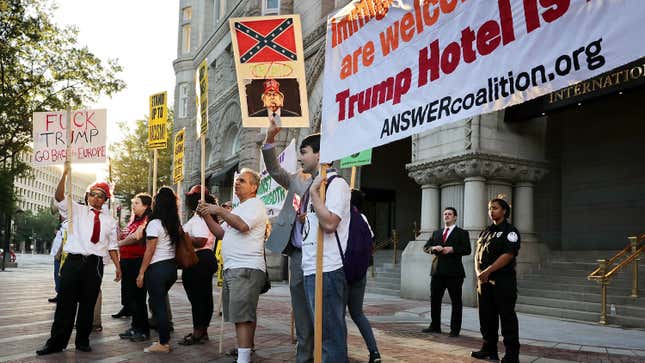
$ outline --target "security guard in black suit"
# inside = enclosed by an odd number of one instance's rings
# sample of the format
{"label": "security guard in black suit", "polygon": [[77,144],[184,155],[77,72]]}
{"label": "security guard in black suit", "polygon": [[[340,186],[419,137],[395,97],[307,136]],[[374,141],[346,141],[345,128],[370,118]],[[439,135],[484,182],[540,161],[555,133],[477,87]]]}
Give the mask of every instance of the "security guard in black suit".
{"label": "security guard in black suit", "polygon": [[461,260],[462,256],[471,254],[469,232],[456,226],[457,212],[454,207],[446,207],[443,213],[445,228],[434,232],[424,247],[424,251],[435,255],[432,264],[431,293],[431,325],[422,331],[427,333],[434,332],[440,333],[441,315],[441,306],[443,295],[447,288],[452,306],[450,329],[450,336],[455,337],[459,336],[462,320],[462,287],[465,276],[465,272]]}
{"label": "security guard in black suit", "polygon": [[520,248],[520,235],[517,229],[507,221],[511,211],[509,204],[503,198],[499,197],[490,201],[488,207],[490,217],[493,223],[481,232],[477,244],[475,266],[478,279],[478,289],[480,328],[483,338],[482,350],[472,352],[471,356],[479,359],[498,360],[497,346],[499,322],[501,321],[501,331],[504,338],[505,354],[502,362],[510,363],[519,362],[519,332],[518,321],[515,311],[515,306],[517,298],[517,285],[515,268],[517,255]]}

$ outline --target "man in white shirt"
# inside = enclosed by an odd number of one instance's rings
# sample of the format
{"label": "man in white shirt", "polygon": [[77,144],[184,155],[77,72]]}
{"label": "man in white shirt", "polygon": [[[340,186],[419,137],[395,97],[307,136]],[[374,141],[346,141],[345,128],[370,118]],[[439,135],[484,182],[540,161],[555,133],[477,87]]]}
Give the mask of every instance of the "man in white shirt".
{"label": "man in white shirt", "polygon": [[346,251],[349,233],[350,213],[350,190],[348,184],[343,179],[339,177],[334,169],[329,169],[327,175],[327,186],[326,197],[323,202],[319,191],[322,181],[321,174],[315,178],[310,189],[310,201],[304,200],[300,202],[308,203],[303,223],[302,263],[305,292],[310,310],[310,317],[315,317],[315,289],[317,246],[318,242],[317,232],[319,227],[323,232],[323,295],[322,360],[326,363],[343,362],[347,361],[347,334],[345,320],[345,308],[347,292],[347,283],[343,268],[343,262],[340,250]]}
{"label": "man in white shirt", "polygon": [[[256,195],[260,180],[260,176],[257,172],[243,168],[235,182],[235,192],[240,201],[239,205],[231,211],[217,205],[201,203],[197,211],[203,217],[210,229],[217,239],[222,239],[222,253],[224,261],[224,282],[222,294],[224,319],[235,324],[238,347],[238,363],[249,363],[254,337],[257,317],[256,313],[259,296],[265,281],[266,266],[264,256],[264,246],[266,226],[268,221],[265,205]],[[228,226],[224,229],[213,219],[212,215],[220,216]]]}
{"label": "man in white shirt", "polygon": [[[118,256],[117,231],[117,223],[102,206],[110,196],[109,186],[102,181],[89,186],[88,205],[82,205],[72,201],[71,225],[63,251],[68,254],[60,275],[60,290],[50,337],[44,347],[37,351],[37,355],[45,355],[59,352],[66,348],[73,329],[78,305],[78,318],[76,322],[76,336],[75,341],[76,351],[90,352],[89,338],[93,321],[93,313],[103,276],[103,258],[109,254],[116,267],[116,281],[120,281],[121,273]],[[56,190],[55,197],[60,214],[64,218],[68,218],[68,203],[65,197],[65,180],[71,169],[68,161]]]}

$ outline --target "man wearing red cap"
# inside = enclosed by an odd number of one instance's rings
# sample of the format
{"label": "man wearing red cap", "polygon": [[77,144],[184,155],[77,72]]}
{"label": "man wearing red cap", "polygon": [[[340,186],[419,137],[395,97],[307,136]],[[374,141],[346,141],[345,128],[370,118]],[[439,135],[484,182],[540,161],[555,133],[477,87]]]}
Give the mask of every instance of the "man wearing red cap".
{"label": "man wearing red cap", "polygon": [[[72,220],[67,242],[63,249],[68,255],[60,273],[60,290],[50,337],[44,347],[37,351],[37,355],[45,355],[59,352],[66,348],[74,326],[74,319],[77,313],[75,345],[77,351],[90,352],[89,338],[93,321],[93,313],[103,276],[103,258],[109,254],[116,267],[116,281],[120,281],[121,273],[118,256],[117,231],[117,224],[107,211],[102,209],[103,205],[110,197],[109,185],[104,182],[97,182],[90,186],[87,199],[88,205],[82,205],[72,201]],[[70,164],[66,162],[64,171],[55,193],[58,208],[62,218],[68,218],[68,202],[65,196],[65,180],[70,171]]]}
{"label": "man wearing red cap", "polygon": [[267,79],[263,84],[264,90],[261,97],[262,102],[265,108],[255,112],[250,115],[252,117],[265,117],[269,116],[278,117],[296,117],[301,116],[297,113],[283,108],[284,104],[284,96],[280,89],[280,83],[274,79]]}

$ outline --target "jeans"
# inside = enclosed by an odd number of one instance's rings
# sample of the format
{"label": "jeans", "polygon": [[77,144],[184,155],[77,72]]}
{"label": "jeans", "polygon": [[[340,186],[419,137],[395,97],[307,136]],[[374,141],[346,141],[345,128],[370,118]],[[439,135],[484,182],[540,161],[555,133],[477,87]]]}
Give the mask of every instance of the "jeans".
{"label": "jeans", "polygon": [[[347,350],[347,332],[345,320],[345,304],[347,296],[347,284],[343,268],[337,270],[323,273],[323,279],[322,338],[323,342],[322,347],[322,357],[323,363],[343,363],[348,361]],[[304,276],[305,291],[311,316],[315,322],[315,274]]]}
{"label": "jeans", "polygon": [[208,328],[210,324],[212,317],[214,305],[213,300],[213,276],[217,269],[217,262],[213,253],[210,249],[197,251],[198,264],[182,271],[182,282],[188,298],[191,304],[193,324],[193,328]]}
{"label": "jeans", "polygon": [[177,266],[174,258],[157,262],[149,265],[144,278],[146,287],[150,296],[150,306],[157,319],[157,328],[159,335],[160,344],[168,344],[170,339],[168,314],[167,309],[166,300],[168,292],[177,279]]}
{"label": "jeans", "polygon": [[360,280],[352,283],[348,283],[348,293],[347,306],[352,319],[358,328],[366,344],[370,353],[378,352],[378,348],[374,336],[371,326],[363,311],[363,304],[366,285],[366,275]]}

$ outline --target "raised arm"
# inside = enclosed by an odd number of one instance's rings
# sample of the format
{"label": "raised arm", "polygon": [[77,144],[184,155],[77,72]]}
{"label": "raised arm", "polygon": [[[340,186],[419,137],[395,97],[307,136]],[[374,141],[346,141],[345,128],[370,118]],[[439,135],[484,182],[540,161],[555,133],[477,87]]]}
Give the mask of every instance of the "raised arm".
{"label": "raised arm", "polygon": [[55,196],[54,196],[57,202],[61,202],[65,197],[65,186],[66,178],[69,173],[71,167],[69,162],[65,162],[64,170],[55,192]]}

